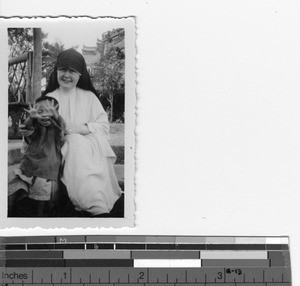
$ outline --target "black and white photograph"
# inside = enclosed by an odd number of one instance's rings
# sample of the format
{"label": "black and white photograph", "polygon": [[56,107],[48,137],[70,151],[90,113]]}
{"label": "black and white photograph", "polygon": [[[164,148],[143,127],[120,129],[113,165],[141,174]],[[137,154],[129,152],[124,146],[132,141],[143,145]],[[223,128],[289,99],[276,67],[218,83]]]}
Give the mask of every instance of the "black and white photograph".
{"label": "black and white photograph", "polygon": [[78,218],[88,226],[90,221],[100,226],[130,226],[133,222],[134,196],[133,173],[134,167],[134,104],[135,100],[134,79],[134,18],[115,19],[59,18],[53,19],[29,19],[17,21],[7,21],[8,73],[8,155],[7,218],[24,219],[38,219],[45,228],[49,219]]}

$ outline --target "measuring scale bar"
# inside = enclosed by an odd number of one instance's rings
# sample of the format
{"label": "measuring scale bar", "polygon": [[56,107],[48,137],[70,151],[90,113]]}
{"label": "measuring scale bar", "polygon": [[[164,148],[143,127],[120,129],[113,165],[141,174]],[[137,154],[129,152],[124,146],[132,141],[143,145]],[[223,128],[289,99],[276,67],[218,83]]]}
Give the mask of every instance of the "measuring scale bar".
{"label": "measuring scale bar", "polygon": [[0,239],[0,285],[6,286],[15,285],[104,285],[112,286],[123,285],[192,285],[261,286],[286,286],[291,285],[291,269],[288,237],[239,237],[235,238],[227,237],[192,237],[148,236],[69,236],[67,237],[8,237]]}
{"label": "measuring scale bar", "polygon": [[263,282],[265,286],[271,283],[277,283],[277,285],[291,285],[290,268],[219,268],[164,268],[101,268],[95,267],[89,268],[85,267],[73,268],[48,268],[8,268],[1,274],[2,284],[31,284],[35,285],[52,284],[57,284],[61,285],[66,284],[76,285],[79,283],[89,285],[97,284],[105,285],[124,284],[128,285],[135,284],[149,285],[172,284],[183,284],[187,285],[197,283],[210,283],[216,285],[228,285],[228,283],[234,283],[238,286],[242,285],[245,286],[245,283],[252,283],[252,286],[257,286]]}

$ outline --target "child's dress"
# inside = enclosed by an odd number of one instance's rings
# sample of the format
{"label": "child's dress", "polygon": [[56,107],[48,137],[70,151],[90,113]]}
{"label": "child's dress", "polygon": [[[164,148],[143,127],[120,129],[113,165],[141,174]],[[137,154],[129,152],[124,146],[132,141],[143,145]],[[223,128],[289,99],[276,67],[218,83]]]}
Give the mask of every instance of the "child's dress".
{"label": "child's dress", "polygon": [[27,145],[24,156],[21,161],[20,169],[15,172],[20,178],[28,184],[28,197],[35,200],[44,201],[48,201],[52,199],[57,189],[60,168],[62,160],[61,147],[64,141],[64,123],[62,117],[58,115],[58,119],[51,118],[51,125],[47,127],[40,125],[36,119],[31,119],[27,122],[30,122],[34,128],[34,132],[30,136],[26,137]]}

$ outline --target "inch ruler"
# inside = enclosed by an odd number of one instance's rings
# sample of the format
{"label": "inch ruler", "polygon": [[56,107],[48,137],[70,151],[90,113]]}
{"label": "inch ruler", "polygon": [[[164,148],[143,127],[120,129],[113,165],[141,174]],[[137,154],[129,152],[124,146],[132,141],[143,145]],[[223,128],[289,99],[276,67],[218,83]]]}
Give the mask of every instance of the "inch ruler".
{"label": "inch ruler", "polygon": [[0,237],[0,286],[21,285],[42,285],[46,286],[65,285],[72,285],[85,286],[89,285],[116,286],[121,285],[150,286],[183,286],[187,285],[194,286],[286,286],[291,285],[291,269],[288,237],[213,237],[191,236],[109,236],[105,236],[23,237]]}

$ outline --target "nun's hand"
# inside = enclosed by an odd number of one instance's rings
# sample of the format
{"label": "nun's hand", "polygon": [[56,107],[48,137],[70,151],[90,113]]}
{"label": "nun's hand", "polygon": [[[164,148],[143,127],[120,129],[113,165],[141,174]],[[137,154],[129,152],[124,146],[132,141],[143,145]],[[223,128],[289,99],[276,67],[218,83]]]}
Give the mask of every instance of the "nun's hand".
{"label": "nun's hand", "polygon": [[66,126],[66,134],[78,134],[87,135],[89,132],[88,128],[86,124],[67,123]]}

